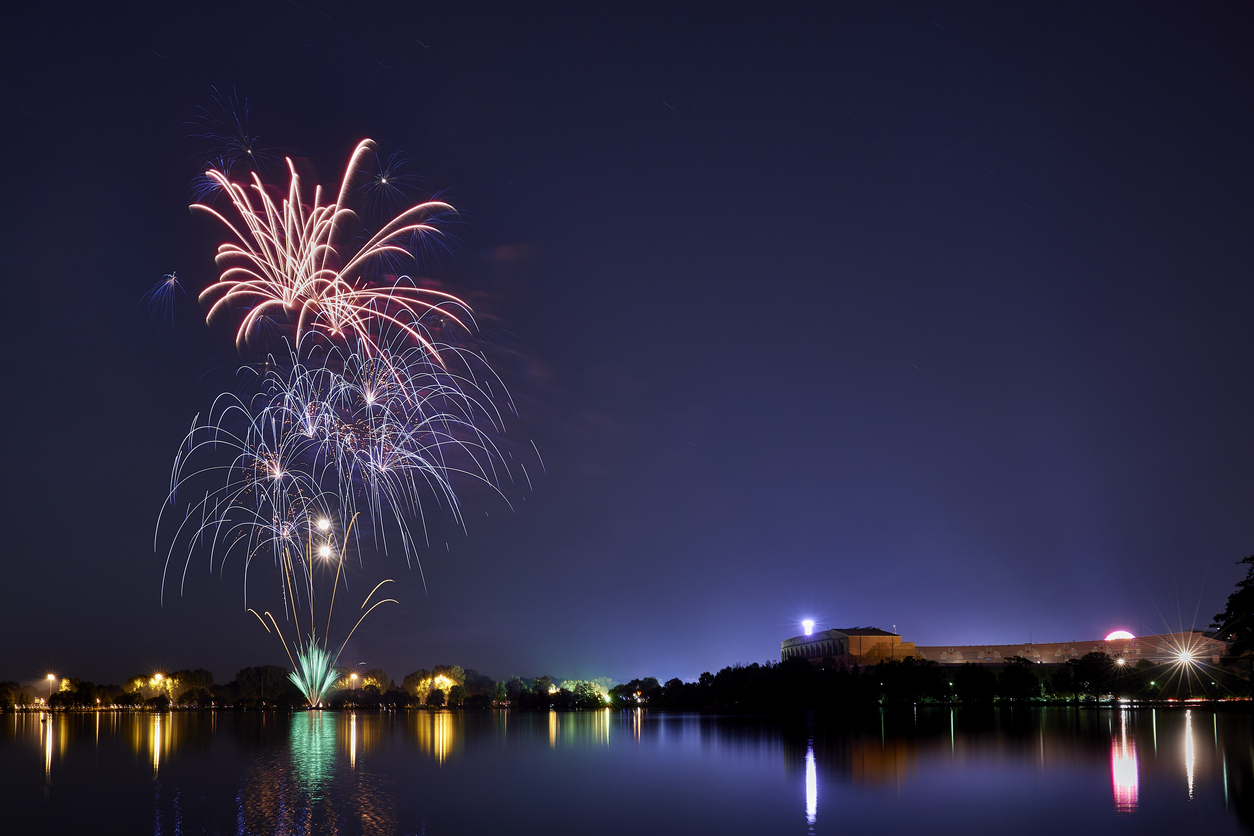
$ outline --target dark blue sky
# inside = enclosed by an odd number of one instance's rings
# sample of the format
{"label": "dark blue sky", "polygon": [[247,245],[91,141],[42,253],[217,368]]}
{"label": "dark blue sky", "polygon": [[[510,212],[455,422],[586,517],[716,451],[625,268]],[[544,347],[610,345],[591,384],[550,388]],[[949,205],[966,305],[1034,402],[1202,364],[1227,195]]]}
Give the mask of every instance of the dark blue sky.
{"label": "dark blue sky", "polygon": [[766,4],[579,4],[545,8],[265,1],[254,4],[162,4],[146,9],[6,9],[1,30],[7,364],[3,364],[5,451],[1,678],[32,678],[47,670],[111,682],[151,668],[209,667],[224,681],[243,665],[282,661],[282,652],[241,609],[240,575],[193,572],[186,596],[159,604],[161,567],[151,537],[180,438],[236,362],[228,339],[187,315],[170,335],[151,325],[139,297],[171,269],[194,291],[212,282],[217,230],[185,210],[197,149],[185,125],[219,88],[246,96],[261,143],[294,148],[330,184],[362,136],[405,151],[416,175],[462,210],[457,256],[424,266],[469,298],[510,352],[500,368],[520,406],[511,437],[536,442],[548,468],[512,510],[470,491],[469,534],[438,532],[422,578],[394,555],[367,564],[371,574],[397,576],[401,603],[366,623],[349,653],[394,674],[450,662],[493,675],[682,676],[772,657],[807,615],[825,626],[877,625],[923,644],[1089,639],[1119,627],[1147,633],[1208,624],[1241,573],[1234,563],[1254,548],[1251,417],[1254,83],[1250,10],[1178,4],[861,3],[779,10]]}

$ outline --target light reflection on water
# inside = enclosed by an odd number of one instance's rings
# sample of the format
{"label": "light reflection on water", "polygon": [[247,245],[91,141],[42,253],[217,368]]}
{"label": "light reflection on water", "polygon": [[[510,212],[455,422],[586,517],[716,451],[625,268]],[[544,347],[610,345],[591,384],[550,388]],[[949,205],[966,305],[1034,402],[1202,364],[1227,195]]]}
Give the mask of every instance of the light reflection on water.
{"label": "light reflection on water", "polygon": [[[771,721],[632,710],[528,714],[435,712],[163,713],[20,714],[0,716],[0,784],[16,821],[46,822],[54,808],[63,819],[81,807],[87,827],[94,792],[133,799],[147,793],[146,811],[127,832],[332,833],[456,833],[454,811],[474,810],[476,832],[510,828],[517,821],[578,807],[584,817],[612,810],[600,833],[637,833],[670,815],[694,832],[918,832],[922,829],[998,832],[954,815],[996,797],[1036,799],[1033,817],[1089,832],[1101,822],[1066,818],[1101,808],[1152,832],[1178,820],[1180,832],[1236,832],[1243,821],[1254,822],[1254,753],[1249,715],[1206,712],[1066,709],[880,711],[856,723],[817,718]],[[1212,742],[1193,727],[1210,719]],[[73,820],[54,823],[52,830],[76,830]],[[827,812],[818,817],[819,795]]]}
{"label": "light reflection on water", "polygon": [[806,799],[806,822],[812,826],[817,822],[817,771],[812,744],[807,746],[806,759],[805,785]]}
{"label": "light reflection on water", "polygon": [[162,744],[162,736],[161,727],[162,715],[158,713],[152,716],[152,730],[150,734],[151,744],[151,755],[153,767],[153,777],[154,781],[158,777]]}
{"label": "light reflection on water", "polygon": [[[324,796],[327,784],[333,776],[336,753],[336,728],[342,717],[318,711],[292,715],[289,745],[292,765],[299,784],[310,798],[317,800]],[[350,765],[355,758],[356,740],[352,737],[349,748]],[[354,730],[356,714],[350,716],[350,729]]]}
{"label": "light reflection on water", "polygon": [[1186,710],[1185,714],[1184,743],[1184,752],[1185,768],[1187,776],[1188,794],[1190,801],[1194,796],[1194,745],[1193,740],[1191,710]]}
{"label": "light reflection on water", "polygon": [[1135,812],[1138,802],[1139,786],[1135,739],[1129,739],[1127,732],[1128,716],[1129,712],[1125,710],[1120,712],[1120,724],[1119,738],[1111,741],[1111,772],[1112,788],[1116,811],[1123,813]]}

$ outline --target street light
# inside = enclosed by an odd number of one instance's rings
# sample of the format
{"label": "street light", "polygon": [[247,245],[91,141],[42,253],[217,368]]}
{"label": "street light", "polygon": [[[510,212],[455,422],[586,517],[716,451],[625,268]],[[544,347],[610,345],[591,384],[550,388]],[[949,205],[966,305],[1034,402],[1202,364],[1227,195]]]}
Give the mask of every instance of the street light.
{"label": "street light", "polygon": [[802,621],[802,625],[804,630],[804,634],[807,636],[813,635],[812,634],[815,621],[808,619]]}
{"label": "street light", "polygon": [[57,678],[55,675],[51,673],[47,675],[47,679],[49,684],[49,705],[52,693],[53,684],[56,682]]}

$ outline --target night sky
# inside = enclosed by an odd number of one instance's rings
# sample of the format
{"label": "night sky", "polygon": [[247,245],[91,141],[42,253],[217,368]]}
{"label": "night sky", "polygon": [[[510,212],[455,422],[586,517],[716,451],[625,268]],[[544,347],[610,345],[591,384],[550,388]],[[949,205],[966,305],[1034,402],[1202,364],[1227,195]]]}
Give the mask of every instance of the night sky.
{"label": "night sky", "polygon": [[1234,562],[1254,550],[1254,257],[1254,20],[1250,6],[1128,3],[590,4],[539,7],[264,0],[256,3],[167,3],[120,12],[109,4],[8,4],[0,28],[5,328],[0,679],[32,680],[49,671],[110,683],[150,670],[208,666],[222,682],[244,665],[286,662],[280,646],[243,610],[238,563],[213,576],[197,558],[184,593],[160,601],[162,561],[152,537],[181,438],[239,365],[228,331],[207,328],[193,305],[170,325],[152,321],[141,296],[172,270],[193,295],[211,282],[219,229],[186,209],[203,150],[188,124],[219,90],[247,99],[251,132],[336,184],[352,147],[365,136],[408,157],[425,190],[459,207],[453,250],[421,268],[473,302],[519,409],[508,443],[541,451],[531,490],[509,485],[506,502],[467,487],[467,532],[441,518],[418,571],[397,554],[366,557],[367,575],[397,577],[400,602],[368,620],[341,661],[383,667],[398,681],[409,670],[452,662],[494,676],[693,678],[733,663],[771,660],[806,616],[824,627],[881,626],[923,645],[1066,640],[1207,626],[1242,573]]}

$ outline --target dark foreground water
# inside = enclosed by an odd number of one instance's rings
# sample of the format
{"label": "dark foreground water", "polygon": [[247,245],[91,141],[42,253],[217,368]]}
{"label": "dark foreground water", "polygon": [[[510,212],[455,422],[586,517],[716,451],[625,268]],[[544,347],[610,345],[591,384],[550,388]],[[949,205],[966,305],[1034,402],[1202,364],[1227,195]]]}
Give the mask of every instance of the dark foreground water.
{"label": "dark foreground water", "polygon": [[109,713],[0,715],[0,830],[7,833],[302,834],[476,834],[819,833],[1214,834],[1254,832],[1254,739],[1249,714],[1200,710],[991,709],[983,711],[930,708],[876,713],[855,720],[758,720],[630,711],[571,714],[437,713]]}

